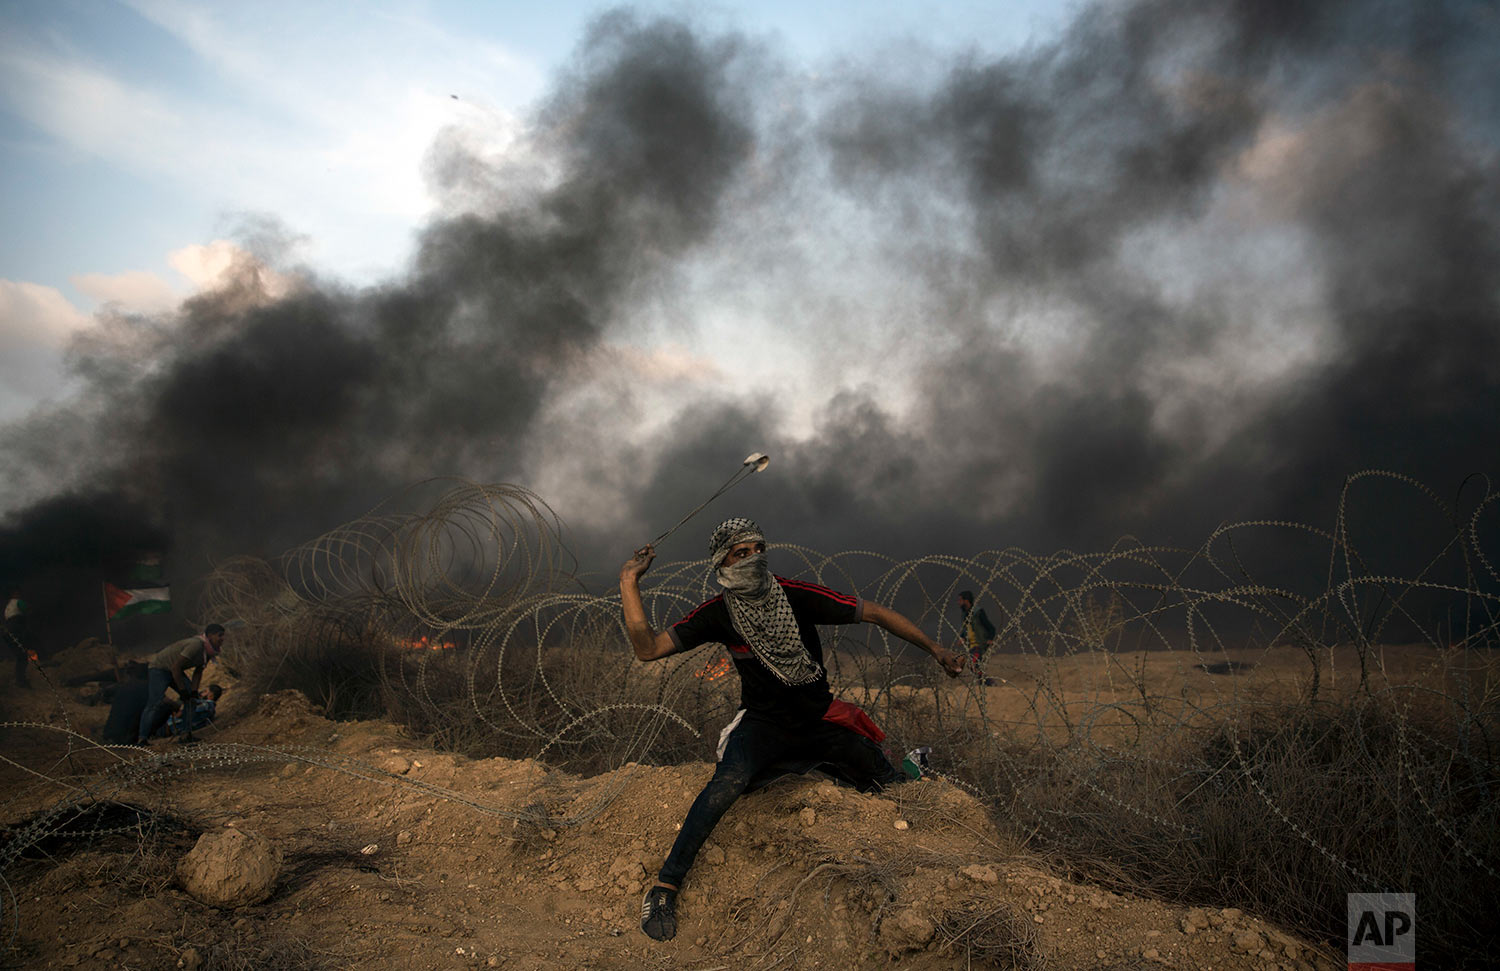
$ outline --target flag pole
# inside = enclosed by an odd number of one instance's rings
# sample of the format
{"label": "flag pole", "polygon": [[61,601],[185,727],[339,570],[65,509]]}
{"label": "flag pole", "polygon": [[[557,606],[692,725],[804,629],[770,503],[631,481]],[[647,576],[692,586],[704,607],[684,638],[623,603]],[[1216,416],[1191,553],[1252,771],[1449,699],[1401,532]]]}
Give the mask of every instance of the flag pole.
{"label": "flag pole", "polygon": [[101,594],[104,612],[104,618],[106,630],[106,641],[110,648],[113,655],[114,649],[112,638],[112,630],[110,622],[110,615],[108,597],[107,584],[101,581]]}

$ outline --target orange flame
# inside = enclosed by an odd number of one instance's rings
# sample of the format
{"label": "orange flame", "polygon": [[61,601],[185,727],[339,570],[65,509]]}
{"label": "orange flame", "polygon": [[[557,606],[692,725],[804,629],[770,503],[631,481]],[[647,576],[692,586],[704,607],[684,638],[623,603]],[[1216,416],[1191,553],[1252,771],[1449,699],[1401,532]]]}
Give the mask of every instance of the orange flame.
{"label": "orange flame", "polygon": [[33,662],[39,662],[39,656],[35,650],[27,650],[27,654],[29,659]]}
{"label": "orange flame", "polygon": [[710,662],[701,670],[694,675],[699,678],[710,681],[715,681],[728,675],[732,669],[732,662],[727,658],[722,657]]}
{"label": "orange flame", "polygon": [[413,650],[445,650],[455,648],[455,643],[451,641],[441,641],[431,640],[425,635],[417,639],[396,639],[397,646]]}

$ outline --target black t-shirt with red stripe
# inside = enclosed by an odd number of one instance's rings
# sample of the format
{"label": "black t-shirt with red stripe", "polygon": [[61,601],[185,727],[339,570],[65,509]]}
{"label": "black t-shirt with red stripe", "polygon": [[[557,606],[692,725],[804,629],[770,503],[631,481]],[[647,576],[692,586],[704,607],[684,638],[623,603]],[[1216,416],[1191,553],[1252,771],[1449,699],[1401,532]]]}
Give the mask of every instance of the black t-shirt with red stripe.
{"label": "black t-shirt with red stripe", "polygon": [[[734,627],[722,595],[709,599],[667,630],[678,652],[690,650],[708,642],[725,645],[742,681],[741,707],[754,714],[795,721],[821,718],[832,699],[825,673],[806,685],[788,686],[757,658],[744,638]],[[774,578],[785,592],[799,627],[800,636],[813,660],[822,667],[823,654],[817,625],[853,624],[862,620],[864,603],[857,597],[804,581],[789,580],[778,576]]]}

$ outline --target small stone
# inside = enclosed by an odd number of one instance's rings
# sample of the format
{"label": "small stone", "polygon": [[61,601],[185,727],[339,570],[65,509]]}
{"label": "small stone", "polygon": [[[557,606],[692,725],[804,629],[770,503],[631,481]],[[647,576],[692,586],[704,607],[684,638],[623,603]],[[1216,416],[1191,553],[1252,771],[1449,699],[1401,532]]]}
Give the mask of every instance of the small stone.
{"label": "small stone", "polygon": [[378,844],[371,843],[365,846],[360,850],[360,854],[368,856],[373,855],[378,852]]}
{"label": "small stone", "polygon": [[999,877],[993,867],[981,864],[972,864],[960,868],[960,873],[976,882],[985,883],[998,883]]}
{"label": "small stone", "polygon": [[930,941],[936,932],[936,925],[923,914],[911,908],[907,908],[882,921],[879,932],[882,942],[891,950],[895,951],[918,948]]}
{"label": "small stone", "polygon": [[906,831],[909,827],[909,822],[903,819],[897,819],[894,823],[894,828],[899,831]]}
{"label": "small stone", "polygon": [[487,966],[494,967],[499,967],[499,957],[491,955],[486,962]]}
{"label": "small stone", "polygon": [[1157,960],[1161,957],[1159,951],[1155,948],[1148,948],[1142,951],[1142,957],[1149,960]]}
{"label": "small stone", "polygon": [[1041,914],[1037,914],[1033,916],[1033,921],[1038,924],[1042,924],[1044,922],[1044,918]]}
{"label": "small stone", "polygon": [[816,821],[816,811],[811,807],[805,807],[800,810],[799,815],[801,823],[804,827],[811,827],[815,825]]}
{"label": "small stone", "polygon": [[1232,938],[1234,948],[1248,954],[1257,954],[1263,949],[1263,941],[1261,935],[1255,931],[1246,929],[1235,932]]}
{"label": "small stone", "polygon": [[398,846],[404,846],[410,843],[412,839],[412,834],[408,831],[403,830],[398,833],[397,838],[397,842]]}
{"label": "small stone", "polygon": [[1104,949],[1100,949],[1096,951],[1096,958],[1103,959],[1107,957],[1107,953]]}

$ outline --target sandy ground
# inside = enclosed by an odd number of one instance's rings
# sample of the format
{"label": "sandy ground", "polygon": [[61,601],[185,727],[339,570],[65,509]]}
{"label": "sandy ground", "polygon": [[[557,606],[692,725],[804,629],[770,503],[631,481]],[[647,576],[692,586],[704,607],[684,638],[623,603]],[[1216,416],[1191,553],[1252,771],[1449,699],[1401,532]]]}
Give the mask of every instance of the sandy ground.
{"label": "sandy ground", "polygon": [[[692,969],[1012,967],[1075,969],[1325,969],[1343,961],[1241,912],[1181,908],[1068,882],[995,828],[980,805],[961,789],[930,779],[872,797],[806,777],[780,783],[737,802],[710,840],[680,896],[680,935],[667,944],[650,941],[637,929],[640,899],[712,765],[628,766],[588,781],[562,776],[533,761],[473,760],[426,750],[388,722],[328,722],[295,692],[262,698],[250,715],[212,730],[196,747],[163,742],[149,751],[91,748],[78,737],[31,727],[4,730],[0,822],[14,828],[41,810],[85,795],[166,810],[175,823],[147,833],[116,818],[86,824],[124,829],[87,838],[49,841],[8,867],[4,966],[31,968],[679,968]],[[1305,691],[1305,656],[1280,666],[1260,651],[1241,673],[1227,677],[1196,669],[1193,656],[991,659],[984,705],[1034,719],[1037,676],[1047,674],[1062,690],[1063,705],[1132,690],[1132,671],[1145,664],[1152,679],[1177,678],[1188,693]],[[282,860],[269,900],[232,908],[206,906],[181,889],[174,868],[201,835],[226,828],[256,833],[276,848]],[[25,691],[3,686],[6,717],[89,735],[106,713],[40,687]],[[1434,670],[1436,657],[1400,654],[1404,674]],[[975,692],[955,692],[953,704],[978,703]]]}

